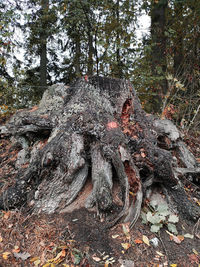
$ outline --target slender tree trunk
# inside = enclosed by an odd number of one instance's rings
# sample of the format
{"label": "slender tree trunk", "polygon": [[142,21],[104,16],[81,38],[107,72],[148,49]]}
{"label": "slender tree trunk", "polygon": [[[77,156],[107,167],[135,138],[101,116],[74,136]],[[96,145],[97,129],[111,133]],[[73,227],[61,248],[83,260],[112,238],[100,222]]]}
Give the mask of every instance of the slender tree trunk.
{"label": "slender tree trunk", "polygon": [[99,60],[98,55],[97,40],[97,31],[96,29],[95,36],[95,40],[94,38],[95,46],[95,50],[96,64],[96,73],[98,77],[99,74]]}
{"label": "slender tree trunk", "polygon": [[80,63],[81,48],[80,43],[80,36],[78,35],[76,36],[75,45],[75,58],[74,63],[76,75],[76,77],[80,77],[81,76]]}
{"label": "slender tree trunk", "polygon": [[93,49],[94,51],[93,46],[93,37],[91,29],[89,27],[88,36],[88,44],[89,48],[88,57],[88,65],[87,69],[88,69],[87,71],[88,75],[93,75]]}
{"label": "slender tree trunk", "polygon": [[166,38],[165,34],[166,22],[166,11],[168,4],[168,0],[160,0],[158,1],[152,1],[151,16],[151,27],[152,49],[152,76],[156,78],[155,86],[157,93],[158,91],[158,95],[154,100],[154,110],[155,112],[159,112],[161,111],[162,103],[162,97],[166,95],[167,91],[167,81],[164,76],[165,76],[167,66],[166,59]]}
{"label": "slender tree trunk", "polygon": [[92,17],[92,12],[90,8],[89,8],[80,1],[81,6],[84,12],[87,23],[88,35],[88,52],[87,69],[87,74],[91,76],[92,74],[93,76],[93,56],[94,52],[93,43],[93,32]]}
{"label": "slender tree trunk", "polygon": [[117,31],[117,35],[116,42],[117,48],[116,52],[117,66],[117,70],[116,70],[118,78],[122,78],[122,68],[121,64],[120,51],[120,36],[119,31],[120,23],[119,8],[120,8],[119,5],[119,0],[118,0],[116,4],[116,15],[118,28]]}
{"label": "slender tree trunk", "polygon": [[179,18],[176,23],[177,23],[176,27],[177,31],[177,37],[174,42],[174,75],[177,76],[181,76],[183,73],[183,29],[181,25],[182,15],[183,7],[181,3],[176,3],[175,1],[174,8],[174,14],[176,18]]}
{"label": "slender tree trunk", "polygon": [[[40,86],[42,86],[42,90],[43,92],[46,88],[47,82],[47,51],[46,42],[41,44],[40,59]],[[44,41],[46,40],[41,40]]]}
{"label": "slender tree trunk", "polygon": [[41,24],[42,29],[40,37],[41,42],[40,47],[40,83],[42,94],[46,88],[47,84],[47,36],[46,27],[47,27],[45,19],[43,19],[43,18],[48,11],[49,7],[49,0],[41,0],[42,25]]}

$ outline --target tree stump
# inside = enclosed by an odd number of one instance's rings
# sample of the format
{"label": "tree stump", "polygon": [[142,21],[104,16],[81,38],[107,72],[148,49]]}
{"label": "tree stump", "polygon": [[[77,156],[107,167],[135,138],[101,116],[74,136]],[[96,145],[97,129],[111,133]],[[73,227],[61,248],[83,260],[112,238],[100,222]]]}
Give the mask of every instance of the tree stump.
{"label": "tree stump", "polygon": [[141,107],[140,102],[132,85],[129,81],[100,77],[90,77],[86,80],[80,79],[70,86],[58,85],[51,86],[45,92],[39,106],[30,109],[18,111],[6,125],[0,127],[1,137],[12,137],[20,148],[15,166],[17,171],[14,186],[4,186],[0,196],[0,208],[19,208],[23,206],[31,206],[34,212],[43,212],[47,213],[64,212],[68,206],[79,196],[88,180],[92,183],[92,190],[85,201],[85,205],[88,209],[95,208],[99,216],[106,216],[108,226],[112,226],[120,220],[130,221],[132,227],[140,214],[141,206],[147,190],[155,184],[159,184],[170,198],[179,212],[189,219],[197,220],[200,215],[200,208],[188,199],[181,181],[181,177],[187,175],[200,175],[200,167],[192,154],[181,139],[181,134],[171,121],[158,119],[144,112]]}

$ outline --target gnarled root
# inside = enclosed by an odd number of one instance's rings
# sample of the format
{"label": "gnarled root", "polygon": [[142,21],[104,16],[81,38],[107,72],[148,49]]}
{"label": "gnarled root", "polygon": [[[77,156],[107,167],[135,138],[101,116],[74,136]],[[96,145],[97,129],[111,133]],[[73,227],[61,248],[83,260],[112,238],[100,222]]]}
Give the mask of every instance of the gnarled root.
{"label": "gnarled root", "polygon": [[[154,183],[160,183],[171,193],[179,209],[197,219],[200,209],[194,209],[193,205],[188,205],[184,211],[184,205],[187,201],[187,197],[180,182],[179,174],[199,172],[199,167],[196,163],[194,158],[187,150],[176,127],[170,122],[166,120],[155,120],[152,116],[148,116],[142,109],[134,90],[128,81],[98,77],[92,77],[87,81],[79,79],[72,87],[58,86],[50,87],[44,94],[39,107],[35,109],[18,112],[8,124],[0,128],[0,134],[7,136],[11,135],[23,139],[25,143],[21,147],[31,156],[27,162],[27,169],[20,169],[20,161],[17,167],[19,171],[16,177],[16,183],[0,195],[0,208],[20,207],[28,203],[36,213],[40,211],[49,213],[66,211],[66,207],[75,200],[83,188],[87,178],[91,176],[93,187],[92,191],[85,204],[87,208],[96,207],[99,216],[112,214],[108,219],[108,227],[116,224],[119,220],[130,221],[130,226],[134,225],[139,216],[141,208],[143,195],[146,189]],[[180,155],[176,158],[185,165],[185,170],[178,168],[177,164],[173,159],[171,151],[172,149]],[[118,203],[114,195],[115,189],[120,189]]]}
{"label": "gnarled root", "polygon": [[91,150],[92,172],[92,180],[93,188],[92,192],[88,198],[86,202],[86,208],[90,208],[96,205],[97,211],[99,215],[101,211],[104,211],[109,210],[112,204],[112,189],[113,185],[112,176],[112,166],[109,160],[105,159],[102,154],[100,147],[100,144],[96,143],[95,143],[91,145]]}

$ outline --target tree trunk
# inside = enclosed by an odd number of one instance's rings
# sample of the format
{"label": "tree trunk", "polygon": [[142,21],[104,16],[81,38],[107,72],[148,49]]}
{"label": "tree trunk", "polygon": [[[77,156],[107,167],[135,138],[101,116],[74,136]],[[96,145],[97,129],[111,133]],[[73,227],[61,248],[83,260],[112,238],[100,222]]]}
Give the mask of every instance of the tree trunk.
{"label": "tree trunk", "polygon": [[[130,221],[132,227],[139,216],[142,202],[147,190],[155,184],[160,184],[171,197],[180,213],[189,219],[196,220],[200,214],[200,208],[188,200],[180,178],[188,173],[192,175],[199,172],[199,166],[194,157],[187,149],[181,139],[180,133],[170,120],[159,120],[146,114],[142,109],[133,87],[128,81],[99,77],[89,77],[87,81],[79,79],[69,87],[62,85],[55,85],[46,90],[38,107],[31,110],[18,111],[5,126],[0,127],[1,136],[14,136],[18,145],[21,149],[19,153],[16,167],[18,171],[15,178],[15,184],[9,187],[5,185],[0,198],[0,207],[5,209],[19,207],[26,205],[31,206],[35,212],[44,212],[49,213],[69,211],[68,206],[83,195],[84,189],[88,183],[93,185],[91,192],[87,191],[85,205],[88,209],[96,208],[98,214],[107,218],[107,226],[112,226],[120,220]],[[175,157],[181,162],[182,169],[177,164]],[[79,204],[84,201],[80,199]]]}
{"label": "tree trunk", "polygon": [[74,63],[76,75],[76,77],[80,77],[81,75],[80,56],[81,58],[81,49],[80,36],[77,35],[75,38],[75,54]]}
{"label": "tree trunk", "polygon": [[179,18],[176,22],[176,29],[177,33],[176,34],[177,36],[174,42],[174,73],[175,77],[181,77],[184,71],[183,70],[184,66],[183,65],[184,56],[183,55],[183,38],[184,34],[183,33],[184,29],[182,27],[182,19],[183,15],[182,14],[183,10],[183,6],[182,3],[175,2],[174,5],[174,14],[175,18]]}
{"label": "tree trunk", "polygon": [[89,28],[88,35],[88,61],[87,74],[91,76],[92,74],[93,76],[93,50],[94,52],[93,43],[93,39],[92,30],[93,29]]}
{"label": "tree trunk", "polygon": [[46,40],[42,39],[42,41],[45,43],[41,43],[40,52],[40,85],[42,89],[43,93],[45,91],[47,84],[47,55]]}
{"label": "tree trunk", "polygon": [[45,16],[48,12],[49,6],[49,0],[41,0],[42,18],[42,23],[41,28],[42,28],[41,32],[40,41],[40,84],[42,91],[42,92],[41,96],[46,89],[47,83],[47,37],[46,28],[47,26]]}
{"label": "tree trunk", "polygon": [[119,8],[120,10],[119,0],[117,0],[116,7],[116,16],[117,22],[116,39],[116,47],[117,45],[116,54],[117,68],[116,73],[116,77],[118,77],[122,78],[122,70],[120,54],[120,43],[121,45],[120,36],[119,30],[120,28],[120,21]]}
{"label": "tree trunk", "polygon": [[157,93],[157,97],[155,97],[153,101],[154,103],[153,108],[155,112],[161,112],[162,104],[162,100],[165,95],[166,95],[167,91],[167,81],[165,77],[167,65],[166,58],[166,38],[165,34],[166,14],[166,9],[168,5],[168,0],[160,0],[158,1],[152,1],[151,14],[151,27],[152,49],[152,76],[155,78],[154,87]]}

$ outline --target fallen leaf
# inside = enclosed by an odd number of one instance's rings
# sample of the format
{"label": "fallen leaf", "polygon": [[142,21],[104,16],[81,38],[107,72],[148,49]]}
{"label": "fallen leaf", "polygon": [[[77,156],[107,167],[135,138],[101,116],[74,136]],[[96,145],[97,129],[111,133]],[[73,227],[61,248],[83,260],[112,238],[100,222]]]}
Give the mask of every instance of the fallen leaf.
{"label": "fallen leaf", "polygon": [[41,267],[54,267],[56,266],[52,263],[46,263],[46,264]]}
{"label": "fallen leaf", "polygon": [[155,252],[160,256],[164,256],[161,252],[157,251]]}
{"label": "fallen leaf", "polygon": [[182,235],[180,239],[179,237],[174,235],[170,235],[170,240],[175,242],[175,243],[179,244],[184,240],[184,236],[182,239]]}
{"label": "fallen leaf", "polygon": [[115,239],[120,236],[117,234],[116,235],[112,235],[112,238]]}
{"label": "fallen leaf", "polygon": [[134,243],[138,244],[142,244],[143,242],[143,241],[139,239],[135,239],[137,240],[134,240]]}
{"label": "fallen leaf", "polygon": [[35,258],[31,258],[30,261],[30,262],[34,262],[40,258],[36,257],[33,257]]}
{"label": "fallen leaf", "polygon": [[60,252],[59,252],[55,258],[48,260],[48,263],[51,263],[58,264],[63,261],[64,258],[66,254],[66,251],[64,249]]}
{"label": "fallen leaf", "polygon": [[95,256],[93,256],[92,259],[97,262],[101,261],[101,259],[99,257]]}
{"label": "fallen leaf", "polygon": [[172,237],[174,242],[178,244],[180,244],[182,241],[176,236],[174,236]]}
{"label": "fallen leaf", "polygon": [[188,238],[193,239],[194,237],[194,235],[188,233],[183,236],[186,238]]}
{"label": "fallen leaf", "polygon": [[198,254],[197,250],[193,248],[192,250],[194,254],[198,255]]}
{"label": "fallen leaf", "polygon": [[200,201],[195,202],[200,206]]}
{"label": "fallen leaf", "polygon": [[29,259],[31,255],[27,252],[19,253],[15,252],[13,253],[15,258],[18,259],[22,259],[24,261],[28,259],[28,257]]}
{"label": "fallen leaf", "polygon": [[11,253],[12,252],[4,252],[2,255],[3,259],[7,260],[9,256]]}
{"label": "fallen leaf", "polygon": [[176,267],[178,265],[176,264],[170,264],[170,267]]}
{"label": "fallen leaf", "polygon": [[121,246],[126,250],[131,247],[131,244],[129,243],[121,243]]}
{"label": "fallen leaf", "polygon": [[36,259],[38,260],[34,261],[34,264],[36,267],[39,266],[40,262],[41,262],[40,259]]}
{"label": "fallen leaf", "polygon": [[148,245],[149,247],[150,245],[149,240],[147,236],[143,235],[142,239],[144,243]]}
{"label": "fallen leaf", "polygon": [[185,236],[181,235],[176,236],[180,239],[178,240],[181,240],[181,243],[184,239],[184,237]]}
{"label": "fallen leaf", "polygon": [[173,234],[166,230],[166,234],[167,233],[171,236],[173,236]]}
{"label": "fallen leaf", "polygon": [[129,223],[127,224],[123,223],[125,224],[122,224],[122,228],[124,233],[126,236],[129,235],[130,230],[129,227]]}
{"label": "fallen leaf", "polygon": [[16,253],[20,252],[20,248],[17,246],[16,245],[12,251],[13,253],[16,252]]}
{"label": "fallen leaf", "polygon": [[[63,250],[68,249],[69,246],[65,245],[61,246],[58,247]],[[69,242],[71,243],[76,241],[72,240],[68,240],[68,242]]]}
{"label": "fallen leaf", "polygon": [[4,219],[8,219],[11,213],[10,211],[6,212],[4,214]]}
{"label": "fallen leaf", "polygon": [[107,260],[105,259],[109,258],[109,255],[107,255],[103,257],[103,260]]}
{"label": "fallen leaf", "polygon": [[186,230],[184,226],[182,224],[182,229],[185,230]]}

